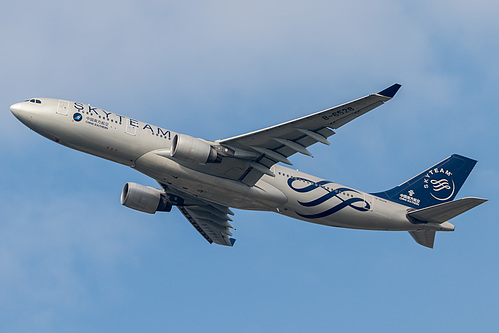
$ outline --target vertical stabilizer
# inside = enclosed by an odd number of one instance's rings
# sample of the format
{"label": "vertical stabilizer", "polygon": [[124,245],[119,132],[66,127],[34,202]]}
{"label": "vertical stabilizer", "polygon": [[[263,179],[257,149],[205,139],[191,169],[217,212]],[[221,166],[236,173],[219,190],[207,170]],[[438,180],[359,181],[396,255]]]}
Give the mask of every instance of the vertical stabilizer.
{"label": "vertical stabilizer", "polygon": [[453,200],[462,186],[475,165],[476,161],[460,155],[455,154],[435,165],[400,185],[387,191],[373,194],[379,197],[392,201],[417,209],[423,208],[439,204]]}

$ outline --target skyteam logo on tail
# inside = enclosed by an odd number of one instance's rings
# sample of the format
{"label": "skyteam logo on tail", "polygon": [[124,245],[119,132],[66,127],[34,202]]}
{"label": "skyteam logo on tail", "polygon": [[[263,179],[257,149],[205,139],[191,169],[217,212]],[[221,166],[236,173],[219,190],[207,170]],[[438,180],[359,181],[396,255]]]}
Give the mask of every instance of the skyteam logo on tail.
{"label": "skyteam logo on tail", "polygon": [[424,171],[400,185],[386,191],[378,193],[374,193],[374,195],[409,206],[413,208],[423,208],[439,204],[453,200],[460,189],[476,163],[476,161],[458,154],[454,154]]}
{"label": "skyteam logo on tail", "polygon": [[424,182],[424,188],[429,190],[432,197],[437,200],[442,201],[447,201],[454,196],[456,187],[454,182],[452,179],[452,173],[448,170],[441,168],[435,168],[429,170],[425,175],[423,180]]}

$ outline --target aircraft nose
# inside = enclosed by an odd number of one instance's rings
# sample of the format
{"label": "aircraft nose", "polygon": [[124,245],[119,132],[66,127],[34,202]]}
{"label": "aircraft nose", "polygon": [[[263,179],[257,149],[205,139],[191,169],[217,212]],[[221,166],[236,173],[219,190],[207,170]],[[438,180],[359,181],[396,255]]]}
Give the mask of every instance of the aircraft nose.
{"label": "aircraft nose", "polygon": [[12,105],[11,104],[10,109],[14,116],[20,121],[27,126],[30,127],[32,119],[32,115],[26,107],[27,106],[23,103],[16,103]]}
{"label": "aircraft nose", "polygon": [[21,112],[22,108],[22,103],[16,103],[10,106],[10,108],[11,112],[18,118]]}

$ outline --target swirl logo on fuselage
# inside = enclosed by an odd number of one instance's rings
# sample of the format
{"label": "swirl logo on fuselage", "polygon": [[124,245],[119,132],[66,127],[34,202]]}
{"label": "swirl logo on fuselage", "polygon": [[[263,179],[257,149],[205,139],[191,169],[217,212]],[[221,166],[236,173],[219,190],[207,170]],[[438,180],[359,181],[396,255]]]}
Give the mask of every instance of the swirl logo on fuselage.
{"label": "swirl logo on fuselage", "polygon": [[73,116],[74,121],[78,122],[82,120],[83,117],[82,116],[80,113],[74,113]]}
{"label": "swirl logo on fuselage", "polygon": [[[333,189],[325,185],[334,183],[325,180],[324,181],[314,182],[304,178],[294,177],[288,179],[287,183],[290,188],[296,192],[303,193],[316,192],[317,194],[313,200],[305,202],[303,201],[296,201],[302,206],[307,208],[311,207],[315,207],[329,200],[333,201],[333,205],[321,212],[312,214],[303,214],[296,212],[300,217],[312,219],[327,217],[347,207],[349,207],[362,212],[371,210],[370,204],[365,200],[357,195],[361,194],[353,189],[345,188],[339,188]],[[308,186],[301,187],[295,186],[295,182],[304,183]]]}

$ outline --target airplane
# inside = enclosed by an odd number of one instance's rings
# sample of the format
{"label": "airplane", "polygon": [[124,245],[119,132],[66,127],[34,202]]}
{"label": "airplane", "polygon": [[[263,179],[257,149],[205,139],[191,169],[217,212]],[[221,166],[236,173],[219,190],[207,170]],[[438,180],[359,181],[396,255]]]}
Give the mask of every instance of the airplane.
{"label": "airplane", "polygon": [[18,120],[37,133],[64,146],[131,167],[155,180],[161,189],[130,182],[125,184],[120,199],[122,205],[145,213],[168,212],[175,206],[208,242],[233,247],[235,240],[231,236],[233,208],[237,209],[275,212],[293,218],[322,225],[355,229],[399,231],[408,231],[416,242],[426,247],[433,248],[436,231],[453,231],[455,227],[449,220],[487,201],[481,198],[471,197],[454,200],[458,192],[475,165],[476,161],[458,154],[454,154],[392,189],[376,193],[367,193],[292,169],[283,165],[292,165],[288,158],[297,153],[312,156],[308,147],[316,143],[330,145],[328,138],[335,134],[335,130],[393,98],[402,85],[394,84],[384,90],[331,108],[260,130],[224,139],[211,141],[180,133],[78,102],[48,98],[34,98],[11,105],[10,110]]}

